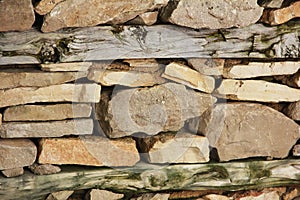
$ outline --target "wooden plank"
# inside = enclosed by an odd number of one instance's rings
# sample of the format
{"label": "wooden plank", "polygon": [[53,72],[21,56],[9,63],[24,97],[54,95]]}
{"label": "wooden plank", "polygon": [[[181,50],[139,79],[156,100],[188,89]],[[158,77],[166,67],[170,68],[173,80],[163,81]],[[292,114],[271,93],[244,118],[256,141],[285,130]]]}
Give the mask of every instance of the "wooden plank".
{"label": "wooden plank", "polygon": [[135,167],[129,168],[119,168],[111,169],[107,168],[79,167],[62,167],[62,171],[58,174],[39,176],[26,172],[23,176],[14,178],[0,178],[0,195],[1,199],[28,199],[26,198],[36,199],[48,193],[63,190],[74,190],[91,188],[108,189],[120,192],[133,192],[137,193],[149,191],[178,190],[220,190],[233,191],[253,189],[269,187],[293,185],[294,184],[300,184],[300,159],[292,160],[258,161],[219,163],[184,165],[169,165],[165,166],[159,165],[150,165],[142,163]]}
{"label": "wooden plank", "polygon": [[65,29],[57,32],[49,33],[42,33],[36,30],[32,30],[25,32],[9,32],[0,34],[0,65],[10,64],[27,63],[68,62],[81,61],[110,60],[132,58],[189,58],[193,57],[214,58],[299,58],[300,44],[299,45],[300,23],[295,20],[284,25],[271,27],[260,24],[255,24],[248,27],[217,30],[210,30],[204,29],[198,30],[170,25],[140,26],[103,26],[72,29]]}

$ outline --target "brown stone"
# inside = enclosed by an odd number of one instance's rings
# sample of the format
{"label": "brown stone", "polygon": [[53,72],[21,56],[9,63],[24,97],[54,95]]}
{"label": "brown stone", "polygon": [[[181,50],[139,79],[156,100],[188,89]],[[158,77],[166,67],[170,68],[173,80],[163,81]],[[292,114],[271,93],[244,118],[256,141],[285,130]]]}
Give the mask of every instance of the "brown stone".
{"label": "brown stone", "polygon": [[284,1],[285,0],[264,0],[260,1],[262,2],[260,5],[267,8],[280,8],[282,5]]}
{"label": "brown stone", "polygon": [[92,110],[92,109],[91,105],[87,104],[75,104],[63,103],[65,104],[45,105],[23,105],[11,107],[7,108],[4,113],[4,121],[40,121],[61,120],[73,118],[81,118],[90,117]]}
{"label": "brown stone", "polygon": [[199,131],[207,137],[211,146],[217,149],[221,161],[225,161],[237,159],[241,159],[251,157],[265,157],[284,158],[288,155],[291,148],[297,141],[299,139],[300,133],[299,125],[281,113],[267,106],[251,103],[230,103],[226,104],[217,104],[214,109],[206,112],[202,115],[199,121]]}
{"label": "brown stone", "polygon": [[143,153],[146,153],[147,158],[150,163],[201,163],[209,161],[209,143],[206,137],[191,134],[187,133],[176,133],[178,134],[170,133],[162,133],[164,134],[157,135],[152,137],[139,139],[139,147]]}
{"label": "brown stone", "polygon": [[158,12],[159,11],[154,11],[152,12],[148,12],[141,14],[135,18],[129,21],[128,24],[144,25],[148,25],[149,26],[155,24],[157,22]]}
{"label": "brown stone", "polygon": [[273,25],[275,25],[282,24],[294,18],[299,17],[300,17],[300,1],[297,1],[292,3],[287,7],[282,8],[273,10],[265,10],[261,20],[266,23]]}
{"label": "brown stone", "polygon": [[0,127],[2,124],[2,114],[0,112]]}
{"label": "brown stone", "polygon": [[4,170],[1,171],[4,176],[9,178],[11,177],[15,177],[20,176],[24,174],[24,170],[23,167],[19,167],[19,168],[8,169]]}
{"label": "brown stone", "polygon": [[47,200],[68,200],[70,196],[75,192],[73,191],[58,191],[60,192],[55,192],[50,194],[46,199]]}
{"label": "brown stone", "polygon": [[49,164],[40,165],[36,163],[32,164],[34,165],[29,166],[29,168],[34,174],[39,175],[46,175],[59,173],[61,171],[60,167]]}
{"label": "brown stone", "polygon": [[151,0],[143,1],[142,3],[138,0],[128,0],[120,1],[116,0],[110,1],[100,0],[93,0],[89,1],[81,0],[70,0],[59,3],[55,6],[50,13],[45,16],[44,21],[42,28],[42,32],[48,32],[57,30],[64,27],[79,27],[94,26],[98,24],[110,23],[117,24],[121,24],[134,18],[139,15],[151,10],[157,9],[167,4],[168,0]]}
{"label": "brown stone", "polygon": [[244,27],[257,22],[262,14],[263,10],[257,3],[257,0],[238,1],[228,0],[217,0],[213,1],[199,0],[182,0],[178,1],[171,1],[163,12],[162,15],[162,19],[178,25],[199,29],[200,28],[206,28],[215,29],[235,27]]}
{"label": "brown stone", "polygon": [[46,139],[42,139],[39,143],[39,149],[38,162],[41,164],[59,164],[57,165],[66,164],[87,165],[92,166],[131,166],[139,161],[139,155],[137,150],[136,145],[134,140],[130,138],[125,138],[113,140],[96,136],[83,136],[78,138],[64,138]]}
{"label": "brown stone", "polygon": [[299,196],[300,198],[300,188],[298,187],[299,188],[294,188],[283,194],[282,199],[283,200],[295,200],[295,198]]}
{"label": "brown stone", "polygon": [[88,135],[92,134],[93,130],[93,119],[77,119],[75,120],[54,121],[46,122],[13,122],[3,123],[0,129],[0,137],[5,138],[27,138],[48,137],[60,137],[66,135]]}
{"label": "brown stone", "polygon": [[74,62],[72,63],[54,63],[42,64],[40,65],[41,69],[41,70],[45,71],[56,72],[82,72],[77,74],[81,74],[88,70],[93,64],[92,62]]}
{"label": "brown stone", "polygon": [[129,200],[168,200],[170,196],[170,194],[159,193],[155,194],[151,193],[147,193],[143,194],[140,196],[136,198],[132,198]]}
{"label": "brown stone", "polygon": [[110,101],[108,94],[102,94],[103,97],[100,103],[96,105],[97,118],[98,118],[102,128],[107,135],[112,138],[122,137],[131,135],[135,133],[145,133],[149,135],[154,135],[163,131],[177,131],[183,127],[185,120],[199,116],[206,110],[212,107],[216,99],[210,95],[196,92],[193,90],[188,89],[183,85],[172,83],[167,83],[149,88],[137,88],[114,91],[114,92]]}
{"label": "brown stone", "polygon": [[300,101],[296,101],[298,102],[294,102],[290,104],[284,109],[284,113],[289,117],[294,120],[299,121],[300,121]]}
{"label": "brown stone", "polygon": [[36,12],[40,15],[44,15],[48,13],[59,3],[65,0],[42,0],[38,2],[34,9],[35,9]]}
{"label": "brown stone", "polygon": [[105,190],[93,189],[91,190],[87,193],[87,194],[85,198],[85,200],[115,200],[122,199],[124,196],[124,194],[120,194]]}
{"label": "brown stone", "polygon": [[20,31],[29,30],[33,24],[35,20],[35,17],[31,0],[3,0],[5,1],[0,1],[0,22],[1,20],[0,32],[5,31]]}
{"label": "brown stone", "polygon": [[294,146],[293,149],[293,156],[300,156],[300,144],[298,144]]}
{"label": "brown stone", "polygon": [[195,199],[195,198],[209,194],[222,194],[222,191],[218,190],[219,191],[207,190],[199,190],[197,191],[172,191],[172,193],[170,195],[169,199]]}
{"label": "brown stone", "polygon": [[28,139],[0,139],[0,170],[11,169],[19,168],[33,164],[36,158],[37,153],[37,149],[34,143]]}
{"label": "brown stone", "polygon": [[224,59],[215,59],[207,58],[209,59],[201,58],[191,58],[187,60],[190,66],[199,72],[206,75],[212,75],[219,76],[223,74],[223,70],[224,64],[225,63]]}
{"label": "brown stone", "polygon": [[127,63],[131,68],[131,69],[133,68],[137,71],[142,71],[146,72],[153,71],[158,71],[156,70],[161,69],[161,64],[160,64],[155,60],[157,59],[125,59],[124,58],[123,63]]}
{"label": "brown stone", "polygon": [[4,90],[0,90],[0,108],[3,107],[32,103],[41,102],[99,102],[100,96],[101,86],[96,84],[62,84],[60,85],[55,85],[44,87],[39,88],[33,87],[26,87],[16,88]]}
{"label": "brown stone", "polygon": [[251,196],[241,197],[240,200],[279,200],[281,199],[279,195],[276,191],[271,192],[263,193],[257,196]]}

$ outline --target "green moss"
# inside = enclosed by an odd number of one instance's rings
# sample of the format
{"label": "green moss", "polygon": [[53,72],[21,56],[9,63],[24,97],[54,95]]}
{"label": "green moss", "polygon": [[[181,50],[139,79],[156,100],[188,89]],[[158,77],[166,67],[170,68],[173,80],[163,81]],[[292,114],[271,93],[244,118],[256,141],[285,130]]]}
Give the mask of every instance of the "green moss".
{"label": "green moss", "polygon": [[262,163],[258,162],[253,162],[249,163],[250,174],[250,178],[253,179],[258,179],[267,178],[271,176],[271,172],[267,169],[265,169],[264,165]]}

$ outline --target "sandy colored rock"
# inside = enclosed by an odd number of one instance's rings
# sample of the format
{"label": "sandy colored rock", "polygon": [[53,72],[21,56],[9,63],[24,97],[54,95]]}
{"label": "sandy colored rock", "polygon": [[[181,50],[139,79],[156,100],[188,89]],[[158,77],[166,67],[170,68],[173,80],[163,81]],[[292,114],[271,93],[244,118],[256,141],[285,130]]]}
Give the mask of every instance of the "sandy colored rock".
{"label": "sandy colored rock", "polygon": [[63,84],[59,85],[55,85],[44,87],[39,88],[33,87],[26,87],[16,88],[4,90],[0,90],[0,107],[5,107],[23,104],[33,103],[40,102],[99,102],[100,96],[101,86],[96,84]]}
{"label": "sandy colored rock", "polygon": [[91,190],[87,193],[87,194],[85,198],[85,200],[118,200],[123,198],[124,196],[124,194],[120,194],[105,190],[93,189]]}
{"label": "sandy colored rock", "polygon": [[152,71],[156,71],[161,68],[161,64],[156,61],[156,59],[125,59],[124,58],[123,63],[127,63],[129,66],[137,71],[142,71],[147,72]]}
{"label": "sandy colored rock", "polygon": [[300,145],[298,144],[293,147],[293,151],[291,152],[293,152],[293,156],[300,156]]}
{"label": "sandy colored rock", "polygon": [[257,196],[251,196],[241,197],[240,200],[279,200],[281,199],[279,195],[276,191],[271,192],[265,193],[264,193]]}
{"label": "sandy colored rock", "polygon": [[131,198],[130,200],[168,200],[170,196],[170,194],[159,193],[155,194],[151,193],[145,193],[140,196],[135,198]]}
{"label": "sandy colored rock", "polygon": [[132,20],[129,21],[128,24],[145,25],[149,25],[148,26],[155,24],[157,22],[158,12],[159,11],[155,11],[151,12],[147,12],[142,14],[138,16]]}
{"label": "sandy colored rock", "polygon": [[265,23],[272,24],[270,25],[275,25],[282,24],[294,18],[300,17],[300,1],[297,1],[292,3],[287,7],[282,8],[273,10],[265,10],[261,20]]}
{"label": "sandy colored rock", "polygon": [[12,169],[19,168],[33,164],[36,158],[37,153],[37,149],[34,143],[28,139],[0,139],[0,170]]}
{"label": "sandy colored rock", "polygon": [[132,166],[139,161],[139,154],[136,148],[136,145],[134,140],[130,138],[125,138],[114,140],[110,140],[97,136],[84,136],[77,138],[64,138],[46,139],[42,139],[39,144],[39,149],[38,162],[41,164],[59,164],[57,165],[66,164],[85,165],[94,166]]}
{"label": "sandy colored rock", "polygon": [[157,135],[153,137],[139,139],[139,147],[143,153],[146,153],[147,158],[150,163],[201,163],[209,161],[209,143],[206,137],[191,134],[187,133],[176,133],[178,134],[170,133],[162,133],[164,134]]}
{"label": "sandy colored rock", "polygon": [[9,169],[3,170],[1,171],[4,176],[9,178],[11,177],[15,177],[20,176],[24,174],[24,170],[23,167],[18,167],[20,168]]}
{"label": "sandy colored rock", "polygon": [[60,192],[55,192],[50,194],[46,199],[47,200],[66,200],[75,192],[73,191],[58,191]]}
{"label": "sandy colored rock", "polygon": [[229,200],[231,199],[225,196],[216,194],[208,194],[210,195],[206,195],[205,194],[204,199],[209,200]]}
{"label": "sandy colored rock", "polygon": [[40,165],[36,163],[32,164],[34,165],[29,166],[29,168],[31,171],[33,173],[37,175],[46,175],[59,173],[61,171],[60,167],[49,164]]}
{"label": "sandy colored rock", "polygon": [[207,58],[209,59],[201,58],[192,58],[188,59],[188,64],[193,68],[202,74],[208,75],[212,75],[219,76],[223,74],[223,69],[225,61],[224,59],[215,59]]}
{"label": "sandy colored rock", "polygon": [[263,8],[258,5],[256,0],[237,1],[229,0],[217,0],[213,1],[199,0],[181,0],[179,1],[171,1],[163,12],[162,15],[162,19],[181,26],[191,27],[196,29],[205,28],[215,29],[235,27],[244,27],[254,23],[258,21],[263,12]]}
{"label": "sandy colored rock", "polygon": [[0,112],[0,127],[2,124],[2,114]]}
{"label": "sandy colored rock", "polygon": [[300,68],[300,62],[294,62],[287,61],[283,62],[274,62],[270,63],[266,62],[250,62],[249,64],[245,65],[234,65],[230,67],[225,67],[224,70],[223,76],[226,78],[240,79],[257,77],[264,76],[286,75],[288,75],[296,73]]}
{"label": "sandy colored rock", "polygon": [[45,122],[11,122],[3,123],[0,129],[0,138],[28,138],[49,137],[60,137],[66,135],[88,135],[92,134],[93,130],[93,119],[76,119],[74,120],[55,121]]}
{"label": "sandy colored rock", "polygon": [[40,65],[41,69],[41,70],[45,71],[56,72],[82,72],[77,74],[81,74],[89,69],[93,64],[92,62],[74,62],[72,63],[56,63],[42,64]]}
{"label": "sandy colored rock", "polygon": [[294,102],[290,104],[284,109],[284,113],[289,117],[294,120],[299,121],[300,121],[300,101],[296,101],[298,102]]}
{"label": "sandy colored rock", "polygon": [[294,102],[300,100],[300,89],[291,88],[285,85],[269,82],[261,80],[242,80],[224,79],[219,87],[216,91],[216,95],[220,97],[235,100],[253,101],[268,102]]}
{"label": "sandy colored rock", "polygon": [[35,21],[35,17],[31,0],[5,0],[0,2],[0,22],[1,20],[0,32],[5,31],[22,31],[31,29],[31,27]]}
{"label": "sandy colored rock", "polygon": [[23,105],[11,107],[7,108],[4,113],[4,121],[40,121],[61,120],[73,118],[85,118],[90,117],[92,110],[92,106],[88,104],[77,104],[63,103],[65,104],[45,105]]}
{"label": "sandy colored rock", "polygon": [[300,188],[298,187],[296,188],[294,188],[290,190],[282,195],[282,200],[293,200],[297,197],[300,197]]}
{"label": "sandy colored rock", "polygon": [[217,99],[208,94],[201,93],[188,89],[183,85],[172,83],[168,83],[148,88],[137,88],[114,91],[111,99],[109,98],[109,94],[102,94],[103,97],[100,103],[96,105],[96,111],[101,127],[109,137],[114,138],[127,136],[141,132],[150,135],[154,135],[163,131],[177,131],[183,127],[185,120],[199,116],[206,110],[212,107],[216,100]]}
{"label": "sandy colored rock", "polygon": [[40,15],[44,15],[48,13],[59,3],[65,0],[40,0],[42,1],[38,2],[34,9],[35,9],[36,12]]}
{"label": "sandy colored rock", "polygon": [[199,131],[207,137],[211,146],[216,148],[221,161],[226,161],[251,157],[264,157],[285,158],[288,154],[294,144],[296,143],[300,136],[300,128],[298,124],[281,113],[267,106],[253,103],[230,103],[226,104],[217,104],[213,110],[205,112],[201,117],[199,121]]}
{"label": "sandy colored rock", "polygon": [[175,82],[183,84],[191,88],[208,93],[212,93],[215,87],[215,79],[212,77],[201,74],[199,72],[192,69],[185,65],[174,62],[173,62],[166,66],[164,73],[163,72],[162,77],[169,79]]}
{"label": "sandy colored rock", "polygon": [[110,23],[117,24],[121,24],[130,20],[143,13],[154,10],[166,5],[168,2],[168,0],[149,0],[141,2],[138,0],[128,0],[120,1],[116,0],[110,1],[100,0],[93,0],[89,1],[81,0],[69,0],[60,3],[55,6],[50,13],[45,16],[44,21],[42,28],[42,32],[48,32],[57,30],[64,27],[79,27],[94,26],[98,24]]}

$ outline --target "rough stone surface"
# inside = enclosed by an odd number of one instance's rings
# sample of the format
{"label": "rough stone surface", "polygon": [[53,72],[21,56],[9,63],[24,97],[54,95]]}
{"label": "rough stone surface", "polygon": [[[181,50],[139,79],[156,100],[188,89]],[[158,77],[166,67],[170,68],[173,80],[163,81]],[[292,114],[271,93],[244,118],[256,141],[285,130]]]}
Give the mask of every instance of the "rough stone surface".
{"label": "rough stone surface", "polygon": [[227,104],[217,104],[213,110],[205,112],[201,117],[199,121],[199,131],[205,135],[209,140],[210,146],[216,147],[221,161],[225,161],[245,158],[262,156],[266,157],[283,158],[288,156],[290,150],[300,137],[300,128],[298,124],[281,113],[267,106],[251,103],[229,103]]}
{"label": "rough stone surface", "polygon": [[267,8],[280,8],[282,5],[284,1],[285,0],[261,0],[261,1],[260,5]]}
{"label": "rough stone surface", "polygon": [[159,11],[155,11],[151,12],[147,12],[142,14],[138,16],[132,20],[129,21],[128,24],[145,25],[149,25],[148,26],[155,24],[157,22],[158,12]]}
{"label": "rough stone surface", "polygon": [[79,75],[83,73],[89,69],[93,64],[92,62],[76,62],[72,63],[57,63],[41,64],[40,66],[43,71],[58,72],[82,72],[77,74],[79,74]]}
{"label": "rough stone surface", "polygon": [[240,198],[240,200],[279,200],[281,199],[279,195],[276,191],[274,191],[272,192],[264,193],[260,195],[256,196],[248,196]]}
{"label": "rough stone surface", "polygon": [[65,200],[69,199],[69,197],[75,192],[73,191],[60,191],[58,192],[52,193],[45,199],[48,200]]}
{"label": "rough stone surface", "polygon": [[86,196],[85,200],[116,200],[120,199],[124,197],[124,194],[120,194],[114,193],[110,191],[105,190],[93,189],[91,190],[90,190]]}
{"label": "rough stone surface", "polygon": [[296,102],[294,102],[292,103],[284,109],[284,113],[289,117],[294,120],[299,121],[300,121],[300,101]]}
{"label": "rough stone surface", "polygon": [[37,175],[46,175],[59,173],[61,171],[60,167],[49,164],[40,165],[36,163],[32,164],[34,165],[29,166],[29,168],[32,172],[33,173]]}
{"label": "rough stone surface", "polygon": [[293,156],[300,156],[300,145],[298,144],[299,145],[295,145],[293,148]]}
{"label": "rough stone surface", "polygon": [[134,140],[130,138],[125,138],[114,140],[110,140],[97,136],[83,136],[78,138],[64,138],[46,139],[42,139],[39,144],[39,151],[38,162],[41,164],[74,164],[78,165],[101,166],[131,166],[135,164],[139,161],[139,154],[136,148],[136,145]]}
{"label": "rough stone surface", "polygon": [[287,7],[282,8],[273,10],[266,10],[263,15],[262,17],[262,21],[269,24],[274,25],[282,24],[294,18],[299,17],[300,17],[300,1],[296,1]]}
{"label": "rough stone surface", "polygon": [[140,139],[139,143],[138,141],[139,147],[143,153],[146,153],[148,161],[152,163],[201,163],[209,161],[209,143],[206,137],[185,133],[176,133],[178,134],[170,133],[164,133],[159,135],[147,138]]}
{"label": "rough stone surface", "polygon": [[163,131],[177,131],[183,127],[185,120],[201,115],[206,110],[212,107],[216,99],[210,95],[196,92],[188,89],[183,85],[172,83],[168,83],[148,88],[138,88],[114,91],[111,101],[108,94],[102,94],[103,97],[100,103],[96,105],[97,118],[99,119],[102,128],[109,137],[114,138],[126,136],[141,132],[150,135],[154,135]]}
{"label": "rough stone surface", "polygon": [[75,104],[63,103],[65,104],[45,105],[23,105],[11,107],[7,108],[4,113],[4,121],[40,121],[61,120],[73,118],[81,118],[90,117],[92,110],[92,106],[88,104]]}
{"label": "rough stone surface", "polygon": [[140,196],[135,198],[131,198],[130,200],[168,200],[170,196],[170,194],[156,193],[158,194],[149,193],[145,193],[147,194],[144,194]]}
{"label": "rough stone surface", "polygon": [[259,62],[250,62],[249,64],[245,65],[234,65],[230,67],[225,67],[224,70],[223,76],[226,78],[241,79],[246,78],[250,78],[264,76],[286,75],[293,74],[297,72],[300,68],[300,62],[291,62],[287,61],[285,62],[275,62],[271,63]]}
{"label": "rough stone surface", "polygon": [[231,199],[225,196],[216,194],[208,194],[210,195],[206,195],[205,194],[204,199],[209,200],[229,200]]}
{"label": "rough stone surface", "polygon": [[[206,28],[215,29],[235,27],[243,27],[248,25],[253,24],[258,21],[263,12],[263,8],[258,5],[256,0],[237,1],[229,0],[217,0],[213,1],[199,0],[181,0],[179,1],[170,1],[167,7],[162,14],[163,19],[172,23],[183,26],[199,29],[200,28]],[[177,2],[179,4],[176,6]]]}
{"label": "rough stone surface", "polygon": [[191,58],[187,60],[190,66],[199,72],[206,75],[212,75],[219,76],[223,74],[223,69],[225,61],[224,59],[214,59],[208,58],[210,59],[200,58]]}
{"label": "rough stone surface", "polygon": [[11,169],[19,168],[33,164],[36,158],[37,153],[37,149],[34,143],[28,139],[0,139],[0,170]]}
{"label": "rough stone surface", "polygon": [[298,187],[296,188],[294,188],[290,190],[282,195],[282,200],[296,200],[296,197],[300,197],[300,188]]}
{"label": "rough stone surface", "polygon": [[116,0],[111,1],[101,0],[93,0],[89,1],[81,0],[70,0],[59,3],[55,6],[50,13],[45,16],[44,23],[42,27],[42,31],[45,32],[54,31],[64,27],[77,27],[94,26],[98,24],[111,23],[116,24],[120,24],[130,20],[143,13],[157,9],[167,4],[169,0],[149,0],[141,2],[140,0],[126,0],[122,1]]}
{"label": "rough stone surface", "polygon": [[92,134],[93,130],[93,119],[77,119],[75,120],[54,121],[48,122],[13,122],[3,123],[0,129],[0,137],[5,138],[23,138],[50,137],[60,137],[66,135],[87,135]]}
{"label": "rough stone surface", "polygon": [[2,114],[0,112],[0,127],[2,124]]}
{"label": "rough stone surface", "polygon": [[199,72],[192,69],[182,64],[174,62],[171,63],[165,67],[165,70],[161,77],[163,77],[171,80],[185,85],[191,88],[208,93],[212,93],[215,87],[215,80],[213,77],[200,74]]}
{"label": "rough stone surface", "polygon": [[59,3],[65,0],[40,0],[42,1],[38,2],[34,9],[35,9],[36,12],[41,15],[44,15],[48,13]]}
{"label": "rough stone surface", "polygon": [[224,79],[216,92],[217,96],[224,98],[235,100],[259,101],[262,102],[294,102],[300,100],[300,90],[283,85],[269,82],[261,80],[242,80]]}
{"label": "rough stone surface", "polygon": [[1,20],[0,32],[5,31],[22,31],[31,29],[31,27],[35,21],[35,17],[31,0],[5,0],[0,2],[0,22]]}
{"label": "rough stone surface", "polygon": [[4,170],[1,171],[4,176],[9,178],[11,177],[15,177],[20,176],[24,174],[24,170],[23,167],[19,167],[19,168],[8,169]]}
{"label": "rough stone surface", "polygon": [[17,105],[30,103],[43,102],[99,102],[100,96],[101,86],[96,84],[64,84],[60,85],[55,85],[44,87],[39,88],[33,87],[26,87],[16,88],[4,90],[0,90],[0,107],[4,107]]}

